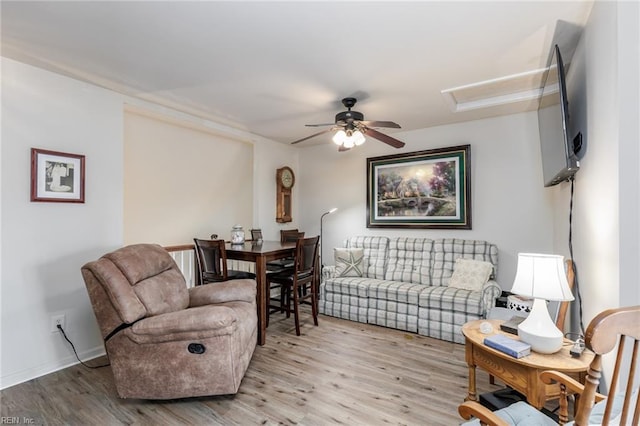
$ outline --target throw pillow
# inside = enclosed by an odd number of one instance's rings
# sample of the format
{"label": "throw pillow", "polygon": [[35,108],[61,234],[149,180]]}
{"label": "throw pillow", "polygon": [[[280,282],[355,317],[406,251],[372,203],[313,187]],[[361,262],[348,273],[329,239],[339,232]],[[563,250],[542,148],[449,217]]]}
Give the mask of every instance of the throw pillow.
{"label": "throw pillow", "polygon": [[334,253],[336,269],[336,275],[339,277],[362,277],[364,272],[364,249],[360,248],[335,248]]}
{"label": "throw pillow", "polygon": [[489,262],[470,259],[458,258],[455,262],[453,273],[449,283],[449,287],[453,287],[475,291],[481,290],[483,286],[489,279],[493,269],[493,265]]}

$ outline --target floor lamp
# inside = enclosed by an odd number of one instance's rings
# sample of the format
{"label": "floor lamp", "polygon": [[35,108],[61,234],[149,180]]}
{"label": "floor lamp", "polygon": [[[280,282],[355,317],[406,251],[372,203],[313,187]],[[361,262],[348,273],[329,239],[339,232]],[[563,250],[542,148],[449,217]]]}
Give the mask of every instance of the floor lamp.
{"label": "floor lamp", "polygon": [[322,261],[322,248],[323,240],[322,236],[323,232],[323,221],[324,217],[328,215],[333,213],[338,210],[337,208],[333,208],[328,211],[322,214],[320,220],[320,273],[322,273],[322,268],[323,270],[324,265]]}

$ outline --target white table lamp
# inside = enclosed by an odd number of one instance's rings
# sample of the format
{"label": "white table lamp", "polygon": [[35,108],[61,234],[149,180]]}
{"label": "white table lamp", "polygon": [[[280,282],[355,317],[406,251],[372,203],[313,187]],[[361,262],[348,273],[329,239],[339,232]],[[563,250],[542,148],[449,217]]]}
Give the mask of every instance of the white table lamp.
{"label": "white table lamp", "polygon": [[534,298],[533,306],[529,315],[518,327],[518,334],[521,340],[530,344],[533,351],[546,354],[555,353],[561,349],[563,342],[563,332],[558,329],[550,317],[545,301],[569,301],[574,299],[568,284],[564,267],[563,256],[556,255],[525,253],[519,253],[516,276],[513,283],[512,293],[528,297]]}

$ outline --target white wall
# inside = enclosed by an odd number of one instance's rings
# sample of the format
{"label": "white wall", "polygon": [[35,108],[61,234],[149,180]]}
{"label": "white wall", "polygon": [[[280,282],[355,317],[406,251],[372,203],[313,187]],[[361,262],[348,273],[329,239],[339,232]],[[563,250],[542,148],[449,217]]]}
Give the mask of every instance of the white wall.
{"label": "white wall", "polygon": [[[80,272],[83,264],[123,245],[123,174],[124,103],[132,104],[229,135],[230,139],[255,142],[253,171],[253,223],[242,224],[246,227],[263,226],[266,238],[278,238],[278,230],[285,225],[275,224],[275,169],[287,164],[297,171],[297,150],[218,124],[134,99],[2,57],[1,209],[1,284],[0,388],[5,388],[76,363],[71,349],[59,334],[50,334],[50,316],[64,312],[67,318],[65,330],[84,360],[104,353],[102,341]],[[86,200],[85,204],[39,203],[30,202],[30,147],[81,154],[86,156]],[[298,218],[299,200],[296,196],[293,208],[294,218]],[[194,236],[188,235],[183,243],[189,243]]]}
{"label": "white wall", "polygon": [[[640,180],[637,164],[640,157],[638,144],[639,86],[638,4],[634,2],[596,2],[575,53],[568,75],[568,95],[573,129],[582,131],[585,146],[581,161],[581,168],[575,177],[573,244],[583,310],[582,322],[585,327],[594,316],[608,308],[640,304],[639,285],[640,232],[638,226],[640,211],[638,207]],[[567,254],[568,217],[567,208],[570,198],[570,184],[562,184],[554,189],[556,240],[554,245],[559,253]],[[577,332],[580,328],[578,322],[579,309],[575,304],[572,313],[572,330]]]}
{"label": "white wall", "polygon": [[[119,96],[102,89],[3,58],[2,63],[2,240],[1,381],[3,388],[77,362],[59,334],[50,334],[50,314],[65,312],[68,336],[76,342],[81,356],[86,357],[103,352],[101,339],[80,273],[80,266],[103,253],[119,246],[122,239],[122,102]],[[86,155],[85,204],[30,202],[30,151],[32,147]]]}
{"label": "white wall", "polygon": [[[576,175],[575,186],[573,237],[574,255],[577,268],[582,306],[581,322],[579,305],[573,304],[571,315],[571,330],[580,332],[580,321],[584,327],[600,312],[610,308],[640,304],[640,227],[640,173],[638,167],[640,156],[639,138],[640,96],[640,46],[638,29],[640,25],[640,5],[636,2],[596,2],[575,53],[568,75],[568,96],[573,129],[582,131],[585,145],[580,170]],[[555,251],[566,253],[568,249],[566,238],[568,231],[567,208],[570,198],[570,185],[564,184],[554,188],[554,211],[556,232]],[[610,373],[615,359],[611,356],[605,358],[604,367],[606,373]],[[606,391],[609,374],[605,374],[602,385]]]}
{"label": "white wall", "polygon": [[620,169],[619,179],[620,183],[620,295],[621,305],[640,304],[640,233],[640,166],[640,79],[640,2],[626,2],[618,6],[618,79],[619,83],[618,96],[620,153],[619,151]]}
{"label": "white wall", "polygon": [[[300,173],[298,162],[298,154],[299,150],[288,145],[274,142],[266,139],[253,137],[255,141],[254,154],[254,207],[255,205],[253,228],[262,228],[264,240],[280,240],[280,229],[302,228],[301,221],[302,212],[301,207],[307,198],[307,194],[301,192]],[[292,192],[292,223],[279,223],[275,222],[276,212],[276,170],[284,166],[290,166],[294,172],[296,179]]]}
{"label": "white wall", "polygon": [[[515,274],[517,253],[521,251],[552,252],[553,237],[551,199],[543,188],[536,113],[532,112],[393,134],[407,144],[403,149],[397,150],[371,138],[363,146],[340,154],[332,144],[324,144],[304,149],[300,152],[301,188],[305,195],[305,203],[301,206],[302,228],[309,233],[319,233],[321,214],[333,207],[339,207],[338,212],[325,217],[323,225],[323,263],[333,264],[333,247],[341,246],[344,237],[358,235],[414,236],[430,238],[449,237],[486,240],[496,244],[499,249],[498,281],[503,289],[510,290]],[[463,144],[471,144],[472,230],[418,230],[366,228],[366,159],[370,157],[438,148]]]}
{"label": "white wall", "polygon": [[185,244],[193,241],[187,236],[208,239],[213,232],[229,240],[231,227],[238,224],[245,226],[251,225],[253,212],[253,144],[214,133],[205,127],[173,119],[138,108],[126,107],[124,122],[124,244],[151,242],[165,246]]}

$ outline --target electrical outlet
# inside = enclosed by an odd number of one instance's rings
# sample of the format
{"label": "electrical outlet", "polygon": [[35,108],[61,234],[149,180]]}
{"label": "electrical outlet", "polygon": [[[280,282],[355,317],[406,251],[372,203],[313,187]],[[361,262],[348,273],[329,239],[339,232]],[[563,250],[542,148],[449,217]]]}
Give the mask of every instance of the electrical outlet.
{"label": "electrical outlet", "polygon": [[60,331],[57,327],[59,325],[63,328],[65,328],[66,322],[66,318],[65,314],[60,314],[56,315],[52,315],[50,321],[50,329],[51,333],[56,333]]}

